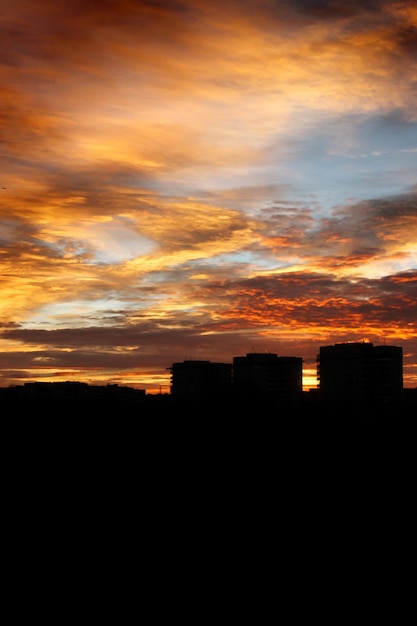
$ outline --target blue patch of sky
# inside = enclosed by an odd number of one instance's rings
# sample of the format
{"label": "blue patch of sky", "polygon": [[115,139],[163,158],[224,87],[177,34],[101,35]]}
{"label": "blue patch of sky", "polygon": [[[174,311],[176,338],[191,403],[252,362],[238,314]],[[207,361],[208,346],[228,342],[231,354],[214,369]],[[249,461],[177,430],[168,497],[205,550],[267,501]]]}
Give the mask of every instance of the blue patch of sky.
{"label": "blue patch of sky", "polygon": [[119,263],[130,260],[151,252],[155,245],[155,243],[137,233],[128,222],[125,223],[121,220],[116,220],[103,224],[96,224],[89,229],[88,237],[91,245],[94,250],[94,262],[113,263]]}
{"label": "blue patch of sky", "polygon": [[[249,212],[268,200],[267,194],[275,193],[271,188],[276,186],[276,197],[269,200],[281,200],[310,207],[312,201],[316,202],[315,216],[326,215],[334,208],[350,202],[403,193],[417,183],[417,123],[406,120],[399,110],[386,115],[355,115],[335,116],[324,119],[321,115],[311,125],[301,127],[292,135],[271,137],[270,145],[264,147],[262,161],[230,165],[212,163],[210,167],[176,171],[172,176],[166,175],[163,180],[155,179],[153,184],[160,194],[168,196],[200,198],[205,202]],[[227,190],[247,190],[252,187],[253,194],[239,193],[228,195]]]}
{"label": "blue patch of sky", "polygon": [[217,256],[216,259],[216,264],[219,265],[224,264],[231,265],[241,264],[246,266],[250,265],[267,269],[271,269],[271,264],[275,267],[285,267],[284,263],[277,262],[277,259],[266,257],[264,248],[262,251],[262,255],[249,251],[238,251]]}
{"label": "blue patch of sky", "polygon": [[271,165],[264,173],[265,178],[278,182],[285,172],[292,188],[289,193],[293,197],[306,198],[309,193],[319,197],[323,209],[342,204],[350,198],[361,200],[400,193],[417,182],[417,124],[405,122],[399,115],[377,117],[348,117],[342,120],[334,120],[325,127],[320,126],[312,130],[303,138],[296,139],[288,152],[288,157],[284,166],[280,157],[278,166]]}

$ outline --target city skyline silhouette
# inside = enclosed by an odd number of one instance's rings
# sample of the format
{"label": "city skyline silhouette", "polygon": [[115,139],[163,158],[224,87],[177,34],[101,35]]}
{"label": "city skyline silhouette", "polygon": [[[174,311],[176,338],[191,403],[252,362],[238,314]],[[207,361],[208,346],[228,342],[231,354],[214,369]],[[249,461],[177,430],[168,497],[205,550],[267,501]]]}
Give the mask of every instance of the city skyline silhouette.
{"label": "city skyline silhouette", "polygon": [[[305,417],[316,410],[329,417],[331,411],[340,410],[344,415],[347,410],[360,413],[399,417],[417,407],[417,389],[405,389],[403,385],[403,357],[401,347],[384,345],[374,346],[372,343],[340,343],[321,347],[317,360],[318,388],[313,390],[304,391],[302,381],[302,357],[280,356],[275,353],[249,353],[244,356],[234,356],[231,363],[221,363],[204,360],[186,360],[174,363],[167,369],[171,372],[170,393],[147,394],[145,389],[141,390],[115,384],[98,385],[69,381],[51,383],[35,382],[0,389],[9,404],[21,404],[34,408],[53,408],[57,411],[66,406],[95,412],[119,407],[134,413],[140,409],[145,413],[157,409],[162,413],[171,409],[182,410],[204,410],[209,408],[222,411],[240,411],[255,407],[270,414],[296,414]],[[154,404],[144,403],[152,397]],[[161,402],[169,397],[171,404]],[[161,399],[157,405],[157,395]]]}

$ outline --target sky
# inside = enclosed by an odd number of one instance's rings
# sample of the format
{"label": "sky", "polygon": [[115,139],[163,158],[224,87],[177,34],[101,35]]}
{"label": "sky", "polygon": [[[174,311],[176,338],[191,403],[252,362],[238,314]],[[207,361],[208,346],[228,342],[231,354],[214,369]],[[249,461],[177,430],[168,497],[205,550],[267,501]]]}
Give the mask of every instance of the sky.
{"label": "sky", "polygon": [[259,351],[303,358],[303,389],[316,388],[316,357],[321,346],[354,340],[403,347],[404,386],[417,388],[417,3],[409,0],[0,0],[0,387],[37,381],[127,385],[153,393],[168,392],[171,364],[189,359],[232,363],[233,357]]}

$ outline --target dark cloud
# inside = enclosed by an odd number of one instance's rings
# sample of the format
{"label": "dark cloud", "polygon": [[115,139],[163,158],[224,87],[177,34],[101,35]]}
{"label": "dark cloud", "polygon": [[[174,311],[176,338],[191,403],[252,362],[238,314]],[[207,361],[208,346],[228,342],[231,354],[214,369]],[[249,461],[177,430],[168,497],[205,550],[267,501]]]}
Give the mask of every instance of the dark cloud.
{"label": "dark cloud", "polygon": [[[289,30],[296,25],[308,25],[319,22],[329,23],[333,22],[340,23],[344,22],[348,25],[354,21],[358,24],[363,20],[364,24],[383,19],[384,8],[394,4],[393,0],[273,0],[259,0],[256,4],[256,9],[254,13],[254,19],[265,18],[272,20],[271,27],[276,23],[285,23]],[[253,5],[252,0],[245,0],[242,4],[248,8]]]}
{"label": "dark cloud", "polygon": [[318,250],[321,245],[326,245],[327,251],[323,256],[338,263],[341,259],[341,252],[346,264],[361,264],[367,259],[376,258],[382,254],[389,256],[391,252],[391,247],[402,244],[403,246],[412,241],[417,228],[417,196],[413,193],[404,195],[364,201],[335,212],[334,217],[323,219],[319,227],[310,233],[306,233],[305,250]]}
{"label": "dark cloud", "polygon": [[[389,0],[385,2],[382,0],[294,0],[289,3],[298,13],[306,16],[319,19],[331,20],[338,19],[349,18],[363,14],[379,12],[384,4],[389,4]],[[280,4],[278,0],[277,4]]]}
{"label": "dark cloud", "polygon": [[397,32],[395,36],[399,46],[402,51],[410,55],[415,58],[417,53],[417,28],[413,27],[399,27]]}
{"label": "dark cloud", "polygon": [[235,294],[240,294],[240,298],[246,303],[247,308],[256,307],[257,303],[270,301],[270,310],[281,309],[276,312],[285,318],[287,314],[286,305],[293,310],[297,310],[297,315],[304,316],[303,322],[307,324],[311,316],[313,306],[320,316],[322,321],[326,321],[326,302],[330,303],[332,314],[335,301],[344,306],[340,314],[340,320],[345,319],[345,314],[348,309],[352,305],[356,314],[364,302],[375,301],[381,309],[393,306],[396,310],[396,318],[401,319],[402,314],[408,323],[417,309],[417,269],[377,279],[355,278],[336,278],[330,275],[315,273],[293,272],[284,274],[257,277],[234,284]]}
{"label": "dark cloud", "polygon": [[[165,35],[175,39],[183,29],[186,15],[195,12],[194,2],[159,2],[139,0],[96,1],[80,0],[62,0],[59,4],[50,0],[43,0],[37,3],[23,1],[25,20],[19,12],[5,17],[2,26],[2,30],[9,43],[15,45],[21,56],[34,52],[39,59],[53,50],[75,59],[81,54],[86,43],[94,43],[100,47],[106,43],[101,36],[112,31],[117,40],[117,33],[135,36],[135,39],[148,40],[150,35],[149,28],[152,28],[152,36]],[[74,41],[73,49],[64,49],[70,40]],[[176,30],[170,31],[175,21]],[[4,48],[3,53],[6,58]]]}
{"label": "dark cloud", "polygon": [[[417,221],[417,194],[403,194],[405,195],[393,196],[365,201],[347,209],[343,209],[340,214],[343,222],[342,227],[349,228],[349,221],[351,230],[359,236],[373,236],[382,237],[386,235],[394,234],[392,230],[400,230],[412,240],[414,235],[414,227]],[[411,229],[407,232],[408,226]]]}
{"label": "dark cloud", "polygon": [[[235,311],[242,328],[246,323],[262,326],[284,320],[289,324],[296,321],[306,327],[312,324],[338,321],[342,324],[348,324],[350,319],[356,324],[360,316],[365,324],[387,322],[407,324],[415,320],[417,296],[417,270],[412,270],[379,279],[365,279],[335,278],[329,275],[314,273],[293,272],[285,274],[255,277],[247,280],[204,283],[193,287],[195,296],[203,295],[199,291],[203,287],[205,299],[212,292],[213,301],[216,301],[216,291],[223,291],[227,294],[223,300],[223,305],[229,298],[229,309],[216,312],[223,319],[232,319]],[[162,322],[158,322],[159,329],[155,330],[156,319],[120,327],[95,327],[52,330],[31,330],[20,328],[3,330],[2,337],[37,344],[54,345],[60,348],[82,346],[126,346],[145,341],[147,345],[152,344],[159,345],[162,338],[166,340],[165,331],[175,343],[177,337],[196,336],[217,326],[209,314],[204,321],[173,315]]]}

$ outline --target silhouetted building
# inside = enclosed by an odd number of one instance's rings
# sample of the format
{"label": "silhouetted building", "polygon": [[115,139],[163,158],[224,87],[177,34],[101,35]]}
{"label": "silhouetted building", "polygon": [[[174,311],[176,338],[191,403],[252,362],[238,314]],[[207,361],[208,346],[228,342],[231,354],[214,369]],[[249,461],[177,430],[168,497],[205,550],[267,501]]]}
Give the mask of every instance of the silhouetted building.
{"label": "silhouetted building", "polygon": [[285,404],[294,402],[300,399],[302,392],[302,357],[280,357],[274,353],[249,353],[245,356],[237,356],[233,358],[233,388],[236,395],[240,397],[250,397],[272,402]]}
{"label": "silhouetted building", "polygon": [[381,345],[374,347],[375,359],[375,389],[376,397],[384,401],[397,400],[402,396],[403,388],[403,355],[401,347]]}
{"label": "silhouetted building", "polygon": [[214,396],[222,396],[230,393],[232,376],[232,368],[231,364],[221,363],[214,363],[204,360],[187,360],[182,362],[174,363],[171,367],[166,369],[171,370],[171,393],[174,398],[211,398]]}
{"label": "silhouetted building", "polygon": [[355,403],[390,402],[401,400],[403,385],[403,371],[402,348],[394,346],[375,346],[369,342],[362,342],[358,343],[342,343],[321,347],[317,360],[317,374],[321,399],[326,401]]}

